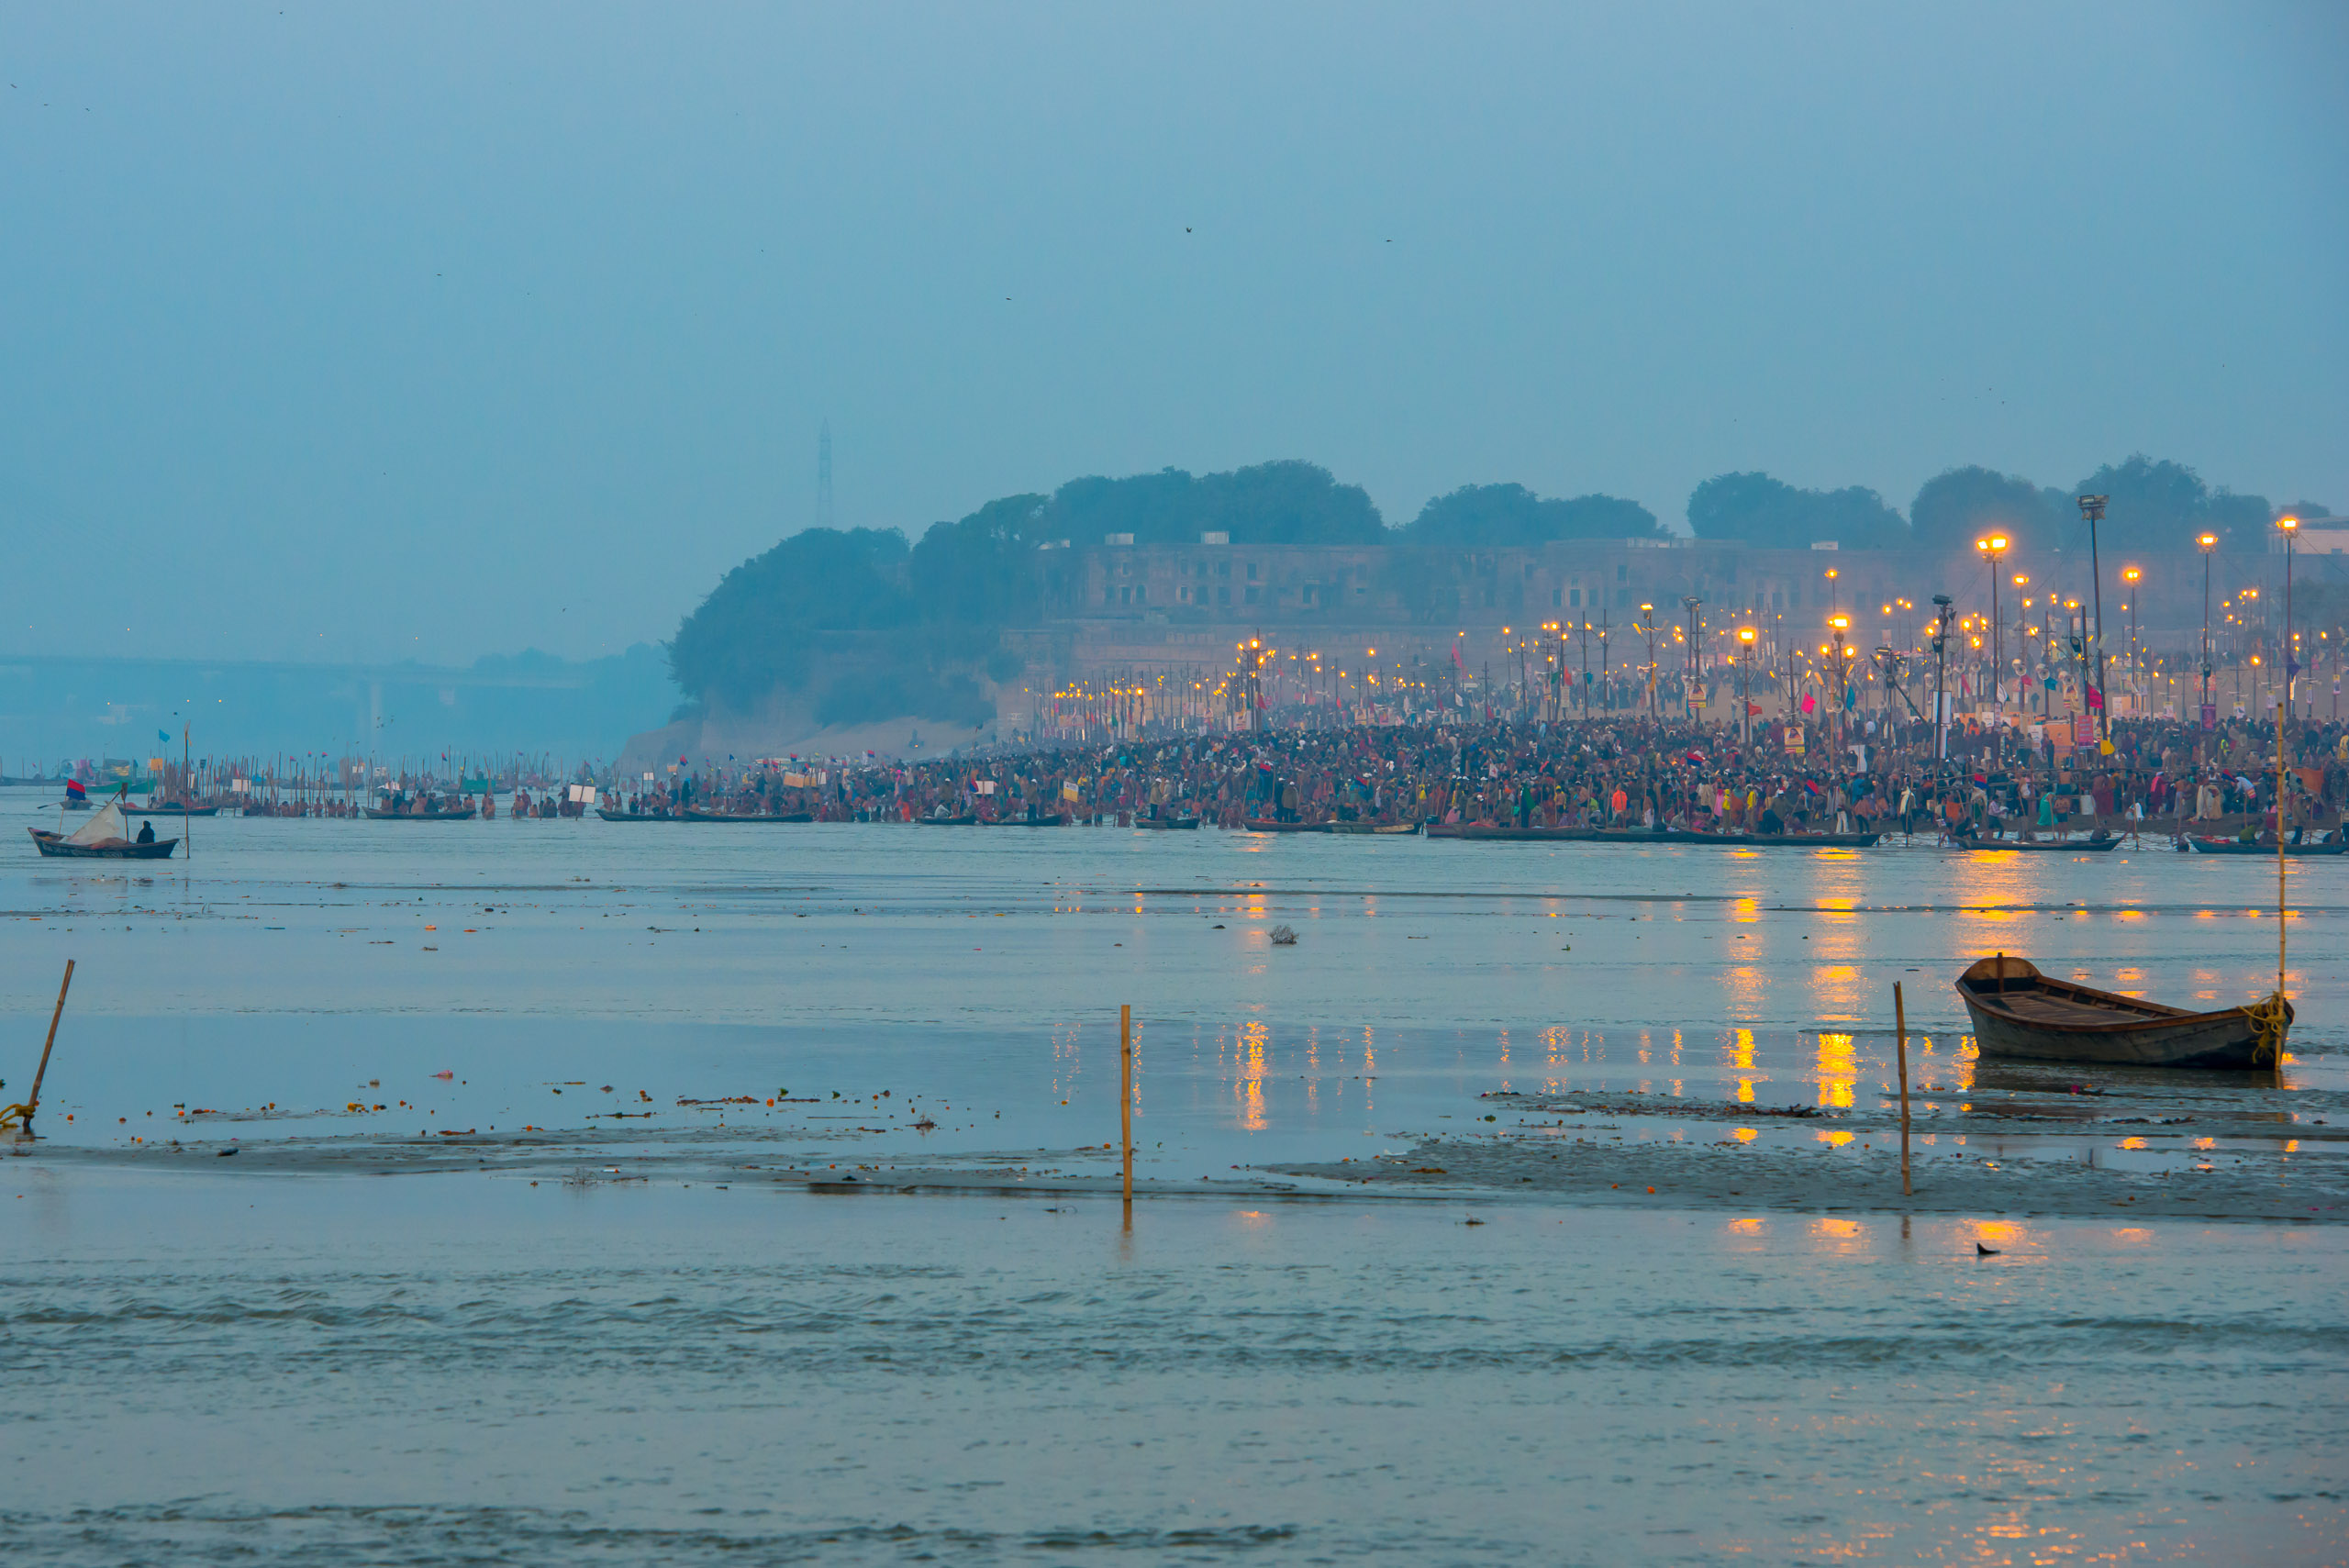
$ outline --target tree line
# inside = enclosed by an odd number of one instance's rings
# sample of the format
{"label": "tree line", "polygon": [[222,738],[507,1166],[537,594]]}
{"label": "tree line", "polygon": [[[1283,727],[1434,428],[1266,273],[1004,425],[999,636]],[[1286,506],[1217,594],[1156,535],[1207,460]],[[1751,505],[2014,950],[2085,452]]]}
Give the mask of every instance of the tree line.
{"label": "tree line", "polygon": [[[1604,495],[1544,498],[1520,484],[1468,484],[1430,500],[1408,524],[1390,528],[1365,491],[1308,462],[1285,460],[1204,476],[1172,468],[1140,476],[1075,478],[1052,493],[1002,496],[958,520],[935,522],[914,542],[897,528],[805,529],[729,571],[666,646],[673,676],[693,701],[748,711],[776,691],[799,692],[823,670],[817,716],[829,724],[907,715],[975,724],[990,710],[978,677],[1010,678],[999,633],[1040,621],[1044,609],[1035,552],[1047,546],[1095,547],[1119,537],[1140,545],[1196,544],[1203,533],[1221,532],[1235,545],[1402,546],[1429,550],[1531,547],[1564,539],[1665,539],[1670,531],[1640,502]],[[2030,545],[2086,548],[2076,495],[2108,495],[2110,517],[2145,547],[2189,549],[2208,531],[2228,550],[2261,550],[2277,509],[2264,497],[2209,486],[2191,467],[2139,454],[2100,468],[2067,491],[1976,465],[1951,469],[1924,483],[1904,516],[1872,488],[1804,489],[1761,473],[1720,473],[1695,487],[1686,509],[1695,537],[1796,547],[1831,540],[1843,550],[1916,548],[1960,553],[1991,528]],[[851,670],[825,658],[828,644],[862,650]],[[2326,515],[2320,503],[2300,502],[2303,515]]]}

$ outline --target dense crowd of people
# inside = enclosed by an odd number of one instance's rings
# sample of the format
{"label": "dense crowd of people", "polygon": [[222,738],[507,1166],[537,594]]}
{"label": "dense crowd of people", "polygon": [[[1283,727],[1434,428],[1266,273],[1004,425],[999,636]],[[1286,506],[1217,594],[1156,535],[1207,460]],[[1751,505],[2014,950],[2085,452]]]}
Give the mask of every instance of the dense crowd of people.
{"label": "dense crowd of people", "polygon": [[[1962,836],[2073,829],[2272,835],[2276,825],[2276,730],[2241,724],[2209,731],[2164,720],[2115,723],[2110,748],[2006,726],[1954,725],[1944,745],[1927,725],[1857,722],[1839,737],[1821,727],[1743,740],[1728,728],[1620,719],[1559,722],[1457,722],[1139,739],[1119,744],[1000,751],[905,764],[793,764],[686,772],[623,799],[631,815],[667,816],[688,805],[727,815],[806,815],[821,821],[1109,822],[1178,817],[1230,828],[1330,822],[1678,828],[1772,834],[1891,830]],[[2303,720],[2287,726],[2284,829],[2297,834],[2336,826],[2349,788],[2344,726]]]}

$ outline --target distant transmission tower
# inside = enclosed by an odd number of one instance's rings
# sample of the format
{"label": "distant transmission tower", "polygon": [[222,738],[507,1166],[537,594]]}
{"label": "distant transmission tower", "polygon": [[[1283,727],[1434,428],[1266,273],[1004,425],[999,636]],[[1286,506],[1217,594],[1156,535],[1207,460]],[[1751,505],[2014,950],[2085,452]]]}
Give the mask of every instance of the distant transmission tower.
{"label": "distant transmission tower", "polygon": [[816,511],[816,526],[828,528],[833,526],[834,508],[831,439],[828,418],[820,425],[818,444]]}

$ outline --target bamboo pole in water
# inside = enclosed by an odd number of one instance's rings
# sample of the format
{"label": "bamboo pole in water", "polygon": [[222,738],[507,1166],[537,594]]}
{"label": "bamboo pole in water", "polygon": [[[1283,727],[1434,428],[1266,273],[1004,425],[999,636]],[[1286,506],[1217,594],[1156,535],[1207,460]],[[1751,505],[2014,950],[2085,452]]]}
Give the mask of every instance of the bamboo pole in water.
{"label": "bamboo pole in water", "polygon": [[21,1125],[26,1134],[30,1134],[39,1098],[40,1091],[76,962],[68,959],[58,997],[32,1088],[24,1107],[25,1113]]}
{"label": "bamboo pole in water", "polygon": [[1895,982],[1897,1055],[1899,1084],[1901,1128],[1901,1169],[1904,1196],[1911,1195],[1910,1149],[1910,1116],[1906,1050],[1905,1004],[1900,982]]}
{"label": "bamboo pole in water", "polygon": [[1120,1092],[1121,1130],[1123,1149],[1123,1200],[1125,1227],[1130,1229],[1132,1216],[1132,1182],[1133,1151],[1131,1129],[1132,1074],[1131,1005],[1122,1005],[1120,1020],[1121,1088]]}

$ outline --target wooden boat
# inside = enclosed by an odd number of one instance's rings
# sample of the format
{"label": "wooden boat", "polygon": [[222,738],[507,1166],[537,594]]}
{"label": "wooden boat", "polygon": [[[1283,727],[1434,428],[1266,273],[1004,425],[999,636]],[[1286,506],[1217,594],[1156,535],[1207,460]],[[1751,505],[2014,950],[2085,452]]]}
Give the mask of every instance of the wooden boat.
{"label": "wooden boat", "polygon": [[194,806],[181,802],[166,802],[143,806],[125,806],[128,815],[149,817],[209,817],[218,816],[220,806]]}
{"label": "wooden boat", "polygon": [[1685,830],[1673,833],[1666,841],[1688,843],[1709,843],[1742,848],[1813,848],[1827,847],[1866,848],[1875,846],[1883,836],[1877,832],[1833,832],[1771,834],[1738,833],[1714,833]]}
{"label": "wooden boat", "polygon": [[[1443,824],[1431,822],[1423,829],[1428,838],[1511,841],[1523,840],[1589,841],[1599,840],[1605,830],[1587,828],[1567,827],[1521,827],[1479,824]],[[1642,832],[1637,835],[1644,839],[1653,839],[1654,835]]]}
{"label": "wooden boat", "polygon": [[915,821],[919,825],[948,827],[977,826],[978,818],[974,812],[951,816],[931,816],[917,817]]}
{"label": "wooden boat", "polygon": [[1417,833],[1419,829],[1418,823],[1383,823],[1373,821],[1357,820],[1332,822],[1329,830],[1337,834],[1361,835]]}
{"label": "wooden boat", "polygon": [[[2185,844],[2197,854],[2257,856],[2273,860],[2278,851],[2274,844],[2246,844],[2232,839],[2213,839],[2187,835]],[[2282,852],[2288,857],[2338,855],[2349,851],[2349,840],[2284,845]]]}
{"label": "wooden boat", "polygon": [[406,821],[443,821],[470,819],[476,816],[476,808],[468,806],[462,809],[435,808],[422,811],[404,811],[374,807],[364,807],[364,814],[369,819]]}
{"label": "wooden boat", "polygon": [[598,806],[596,811],[602,819],[610,822],[671,821],[678,819],[674,814],[668,812],[624,812]]}
{"label": "wooden boat", "polygon": [[170,858],[180,840],[161,839],[143,843],[131,839],[119,803],[109,801],[71,835],[40,828],[28,829],[42,857],[133,860],[157,860]]}
{"label": "wooden boat", "polygon": [[1460,824],[1429,826],[1425,831],[1430,838],[1646,844],[1698,844],[1754,849],[1772,848],[1873,847],[1882,836],[1876,832],[1765,834],[1725,833],[1676,828],[1601,828],[1569,827],[1550,828]]}
{"label": "wooden boat", "polygon": [[1172,817],[1136,817],[1131,824],[1136,828],[1151,830],[1197,830],[1201,823],[1197,815],[1183,815]]}
{"label": "wooden boat", "polygon": [[2121,837],[2112,836],[2100,839],[1987,839],[1968,838],[1953,842],[1953,847],[1973,851],[2010,851],[2070,853],[2111,851],[2122,842]]}
{"label": "wooden boat", "polygon": [[677,813],[679,819],[700,822],[778,824],[802,824],[814,822],[815,817],[811,812],[801,812],[779,814],[719,812],[685,806]]}
{"label": "wooden boat", "polygon": [[[2271,1047],[2262,1046],[2250,1009],[2241,1006],[2199,1013],[2106,992],[2046,976],[2022,958],[2002,955],[1975,962],[1954,984],[1969,1013],[1982,1056],[2097,1064],[2247,1069],[2274,1065],[2283,1043],[2281,1033]],[[2286,1001],[2282,1024],[2287,1034],[2294,1014]]]}
{"label": "wooden boat", "polygon": [[983,826],[1038,828],[1060,828],[1069,826],[1072,820],[1070,816],[1064,814],[1032,817],[1018,816],[984,819],[979,823]]}
{"label": "wooden boat", "polygon": [[1314,833],[1326,833],[1332,830],[1334,824],[1327,821],[1309,823],[1250,818],[1245,820],[1245,828],[1251,831],[1276,834]]}

